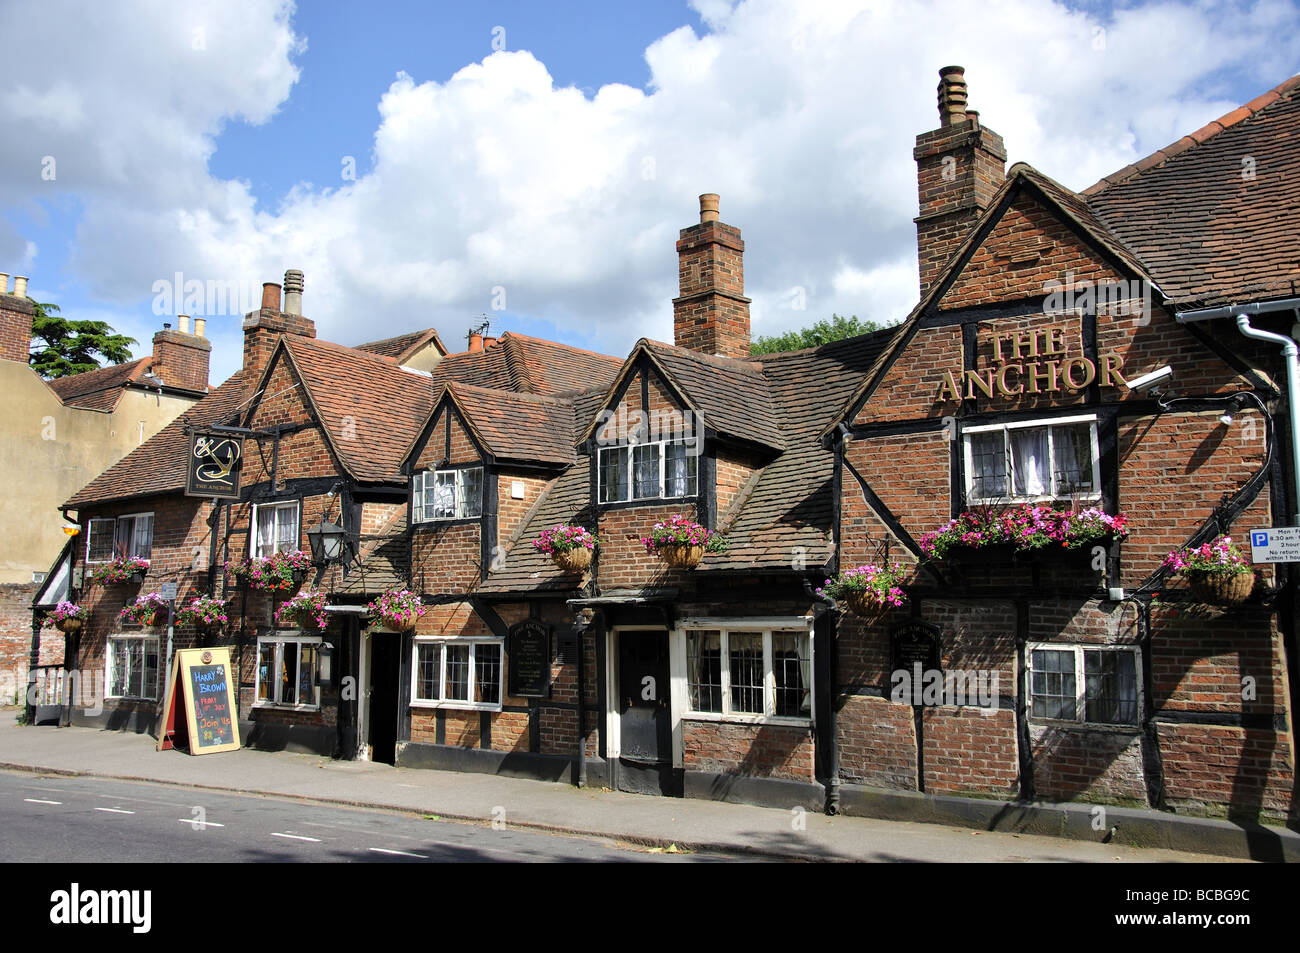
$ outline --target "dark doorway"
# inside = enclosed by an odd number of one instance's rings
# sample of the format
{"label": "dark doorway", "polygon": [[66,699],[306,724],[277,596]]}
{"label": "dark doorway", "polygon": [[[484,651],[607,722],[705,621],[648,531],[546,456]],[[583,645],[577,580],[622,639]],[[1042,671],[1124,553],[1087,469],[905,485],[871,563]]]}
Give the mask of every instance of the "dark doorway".
{"label": "dark doorway", "polygon": [[371,761],[394,764],[397,733],[397,708],[401,637],[395,634],[377,632],[370,636],[370,647],[368,741],[371,747]]}
{"label": "dark doorway", "polygon": [[681,796],[680,774],[672,768],[672,741],[668,633],[663,630],[650,631],[622,631],[618,633],[618,698],[620,762],[618,788],[627,791]]}

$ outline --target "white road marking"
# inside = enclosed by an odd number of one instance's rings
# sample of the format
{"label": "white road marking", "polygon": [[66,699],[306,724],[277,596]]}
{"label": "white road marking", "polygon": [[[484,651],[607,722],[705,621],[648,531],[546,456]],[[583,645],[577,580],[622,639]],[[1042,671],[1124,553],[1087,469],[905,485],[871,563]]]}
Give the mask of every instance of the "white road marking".
{"label": "white road marking", "polygon": [[286,833],[273,832],[271,836],[318,843],[322,840],[316,838]]}
{"label": "white road marking", "polygon": [[102,812],[123,814],[132,815],[136,813],[133,811],[121,809],[100,807],[96,807],[94,810]]}
{"label": "white road marking", "polygon": [[420,859],[428,859],[427,855],[425,855],[398,850],[370,847],[368,851],[389,855],[410,857]]}
{"label": "white road marking", "polygon": [[23,799],[29,803],[52,805],[62,805],[62,802],[51,800],[28,798]]}
{"label": "white road marking", "polygon": [[219,823],[199,820],[195,818],[180,818],[179,822],[188,824],[197,829],[207,827],[223,828],[226,825]]}

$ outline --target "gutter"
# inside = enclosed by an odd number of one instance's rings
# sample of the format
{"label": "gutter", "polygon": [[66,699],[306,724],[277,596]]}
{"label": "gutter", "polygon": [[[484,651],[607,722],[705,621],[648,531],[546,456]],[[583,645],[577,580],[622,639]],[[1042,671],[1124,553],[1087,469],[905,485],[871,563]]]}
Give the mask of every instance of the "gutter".
{"label": "gutter", "polygon": [[1290,421],[1292,466],[1291,501],[1291,523],[1300,526],[1300,349],[1293,337],[1262,330],[1250,325],[1250,316],[1295,310],[1300,317],[1300,298],[1292,298],[1175,313],[1176,321],[1184,324],[1233,316],[1239,332],[1247,338],[1274,343],[1280,346],[1285,363],[1288,413]]}

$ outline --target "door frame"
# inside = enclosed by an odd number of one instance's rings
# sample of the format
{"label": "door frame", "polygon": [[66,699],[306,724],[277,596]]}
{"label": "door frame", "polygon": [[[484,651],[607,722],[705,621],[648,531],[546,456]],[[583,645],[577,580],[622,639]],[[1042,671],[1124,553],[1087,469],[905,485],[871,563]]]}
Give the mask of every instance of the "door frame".
{"label": "door frame", "polygon": [[685,701],[685,680],[684,635],[678,638],[679,633],[665,625],[634,624],[613,626],[607,629],[605,634],[606,644],[605,688],[606,706],[605,714],[606,756],[610,761],[617,761],[621,755],[620,715],[618,710],[620,657],[618,636],[621,631],[663,632],[669,654],[669,705],[671,732],[671,766],[678,769],[684,766],[684,751],[682,717]]}
{"label": "door frame", "polygon": [[403,633],[381,627],[362,629],[360,633],[357,706],[357,748],[353,760],[370,761],[369,744],[369,732],[371,713],[371,691],[370,678],[373,665],[372,651],[374,637],[379,636],[398,640],[398,682],[394,687],[398,697],[398,710],[400,715],[402,652],[401,640]]}

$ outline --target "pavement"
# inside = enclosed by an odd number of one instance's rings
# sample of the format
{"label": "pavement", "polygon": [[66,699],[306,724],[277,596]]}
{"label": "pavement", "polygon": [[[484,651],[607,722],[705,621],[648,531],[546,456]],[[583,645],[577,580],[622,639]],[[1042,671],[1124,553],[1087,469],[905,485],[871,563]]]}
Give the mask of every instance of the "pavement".
{"label": "pavement", "polygon": [[77,727],[19,726],[14,709],[0,711],[0,769],[33,774],[114,778],[222,792],[260,795],[321,804],[375,808],[484,825],[503,822],[511,828],[593,836],[646,846],[747,854],[760,858],[813,861],[922,862],[1228,862],[1235,858],[1157,848],[1132,846],[905,821],[839,816],[697,799],[665,798],[482,774],[396,767],[364,762],[338,761],[313,755],[247,749],[195,757],[176,750],[157,752],[154,738],[138,734]]}

